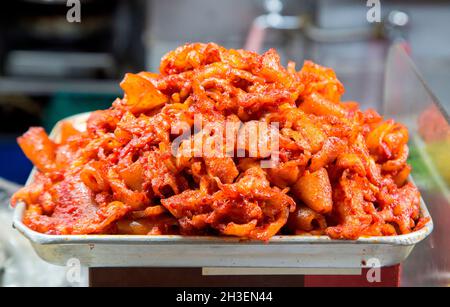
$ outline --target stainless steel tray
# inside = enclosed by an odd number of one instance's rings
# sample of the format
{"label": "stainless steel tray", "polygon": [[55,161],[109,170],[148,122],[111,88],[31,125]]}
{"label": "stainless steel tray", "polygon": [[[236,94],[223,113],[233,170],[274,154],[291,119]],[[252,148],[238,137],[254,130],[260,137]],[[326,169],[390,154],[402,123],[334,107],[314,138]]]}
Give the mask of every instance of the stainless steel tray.
{"label": "stainless steel tray", "polygon": [[[397,264],[406,259],[416,244],[426,238],[433,229],[432,218],[421,230],[405,235],[385,237],[366,237],[355,240],[333,240],[326,236],[275,236],[268,243],[252,241],[241,241],[236,238],[212,237],[190,237],[175,235],[152,236],[112,235],[68,235],[60,236],[43,234],[33,231],[22,223],[22,218],[26,204],[17,204],[12,225],[29,240],[37,253],[44,261],[63,266],[72,258],[76,258],[84,265],[92,267],[262,267],[285,268],[351,268],[372,267],[373,265],[388,266]],[[81,114],[70,118],[78,127],[82,127],[87,114]],[[421,215],[430,218],[429,212],[421,199]],[[58,124],[50,136],[58,139]],[[32,180],[34,170],[28,180]]]}

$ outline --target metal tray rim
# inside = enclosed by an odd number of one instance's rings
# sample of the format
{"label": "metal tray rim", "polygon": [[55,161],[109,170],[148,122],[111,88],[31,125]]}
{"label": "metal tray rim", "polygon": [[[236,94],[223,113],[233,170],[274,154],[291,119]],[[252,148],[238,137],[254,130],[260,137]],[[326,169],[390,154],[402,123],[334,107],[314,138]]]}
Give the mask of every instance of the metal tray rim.
{"label": "metal tray rim", "polygon": [[[202,244],[217,245],[230,244],[249,245],[266,244],[265,242],[249,240],[244,240],[237,238],[229,237],[164,235],[149,236],[141,235],[50,235],[37,232],[29,228],[21,221],[26,207],[25,203],[18,203],[15,209],[13,219],[13,227],[15,228],[34,244],[43,245],[74,244],[88,244],[123,245],[178,244]],[[327,236],[291,235],[281,235],[272,237],[268,242],[270,245],[275,244],[341,244],[379,244],[405,246],[409,246],[414,245],[423,240],[432,232],[434,225],[429,212],[422,198],[421,199],[420,207],[421,215],[430,219],[422,229],[408,234],[393,236],[383,236],[361,237],[356,240],[336,240],[332,239]],[[80,121],[86,120],[90,113],[88,112],[74,115],[66,118],[57,123],[50,134],[51,138],[57,138],[57,129],[60,123],[65,120]],[[34,167],[26,183],[27,186],[33,179],[36,170]],[[411,175],[409,180],[413,182]]]}
{"label": "metal tray rim", "polygon": [[[21,221],[26,207],[24,203],[19,203],[15,209],[13,220],[13,227],[21,233],[34,244],[43,245],[74,244],[96,244],[119,245],[173,244],[208,244],[212,245],[223,244],[267,244],[261,241],[243,240],[238,238],[228,237],[200,236],[162,235],[149,236],[141,235],[50,235],[37,232],[29,228]],[[393,236],[382,236],[362,237],[356,240],[336,240],[332,239],[327,236],[319,236],[283,235],[275,236],[268,241],[268,244],[371,244],[383,244],[405,246],[414,245],[426,238],[432,232],[434,225],[427,209],[423,201],[421,201],[421,212],[423,217],[430,217],[430,221],[420,230],[408,234]]]}

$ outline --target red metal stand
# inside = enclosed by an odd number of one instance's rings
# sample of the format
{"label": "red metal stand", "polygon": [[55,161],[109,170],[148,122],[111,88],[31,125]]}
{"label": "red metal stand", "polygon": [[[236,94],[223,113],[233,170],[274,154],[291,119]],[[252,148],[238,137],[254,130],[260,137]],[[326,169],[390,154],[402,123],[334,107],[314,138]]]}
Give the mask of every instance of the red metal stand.
{"label": "red metal stand", "polygon": [[378,281],[369,282],[370,278],[366,277],[371,274],[368,269],[363,269],[361,275],[306,275],[304,281],[305,287],[400,287],[400,276],[401,268],[399,264],[394,266],[381,268],[380,275],[379,273],[380,280]]}
{"label": "red metal stand", "polygon": [[90,276],[90,286],[94,287],[123,286],[173,287],[286,287],[341,287],[345,286],[356,287],[398,287],[400,280],[400,265],[380,269],[380,282],[369,282],[367,278],[368,269],[364,269],[361,275],[266,275],[252,275],[238,276],[234,275],[222,276],[203,276],[201,268],[90,268],[89,272]]}

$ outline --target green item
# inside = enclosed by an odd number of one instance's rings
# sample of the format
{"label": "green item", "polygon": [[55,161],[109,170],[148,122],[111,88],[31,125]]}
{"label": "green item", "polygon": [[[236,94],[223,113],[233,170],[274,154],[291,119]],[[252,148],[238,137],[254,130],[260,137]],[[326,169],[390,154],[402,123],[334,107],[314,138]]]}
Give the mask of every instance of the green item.
{"label": "green item", "polygon": [[47,131],[50,131],[59,120],[75,114],[97,110],[106,109],[110,107],[112,102],[118,97],[110,94],[96,94],[88,93],[90,94],[76,93],[56,93],[49,102],[44,111],[43,125]]}

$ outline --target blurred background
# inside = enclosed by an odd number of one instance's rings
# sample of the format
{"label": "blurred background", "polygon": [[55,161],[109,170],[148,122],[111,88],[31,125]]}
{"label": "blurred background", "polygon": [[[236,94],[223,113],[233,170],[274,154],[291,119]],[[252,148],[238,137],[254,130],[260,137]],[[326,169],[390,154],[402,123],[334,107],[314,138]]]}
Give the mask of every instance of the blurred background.
{"label": "blurred background", "polygon": [[[10,193],[25,182],[32,167],[16,145],[16,138],[32,125],[44,126],[48,131],[60,119],[76,113],[108,107],[115,98],[122,95],[119,84],[124,72],[157,71],[161,55],[186,42],[215,42],[229,48],[245,48],[262,52],[273,46],[278,50],[284,63],[294,59],[299,69],[304,59],[309,59],[333,68],[346,88],[345,99],[359,101],[363,108],[373,107],[381,111],[383,107],[385,64],[389,46],[401,41],[412,57],[432,91],[440,101],[445,115],[444,126],[448,124],[448,111],[450,107],[450,8],[449,1],[418,0],[402,1],[381,0],[381,22],[369,23],[366,16],[370,8],[365,5],[367,1],[353,0],[332,1],[328,0],[163,0],[81,0],[81,22],[69,23],[65,17],[69,8],[65,0],[16,0],[0,4],[0,175],[0,190],[6,203]],[[406,273],[406,283],[417,285],[426,281],[413,280],[415,272],[409,269]],[[448,252],[443,261],[448,268],[448,255],[450,251],[447,244],[440,253]],[[449,274],[440,277],[444,284],[449,284]],[[0,253],[0,271],[3,258]],[[411,267],[418,264],[412,261]]]}

